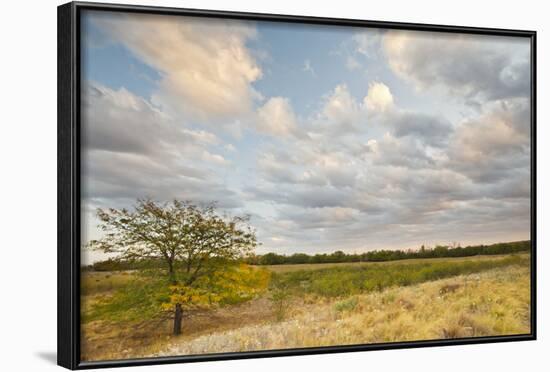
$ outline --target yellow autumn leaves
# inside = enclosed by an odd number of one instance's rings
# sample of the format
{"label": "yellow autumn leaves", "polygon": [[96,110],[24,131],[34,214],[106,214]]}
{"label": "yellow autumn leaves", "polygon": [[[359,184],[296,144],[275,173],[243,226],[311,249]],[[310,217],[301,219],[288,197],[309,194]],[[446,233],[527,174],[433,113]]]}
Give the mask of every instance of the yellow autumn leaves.
{"label": "yellow autumn leaves", "polygon": [[184,283],[180,283],[169,287],[170,292],[169,301],[162,303],[161,308],[167,311],[173,310],[175,304],[179,304],[185,309],[209,308],[224,303],[234,303],[251,298],[265,291],[269,283],[271,274],[268,270],[251,267],[245,264],[239,264],[230,266],[216,271],[201,279],[200,283],[195,283],[191,286]]}

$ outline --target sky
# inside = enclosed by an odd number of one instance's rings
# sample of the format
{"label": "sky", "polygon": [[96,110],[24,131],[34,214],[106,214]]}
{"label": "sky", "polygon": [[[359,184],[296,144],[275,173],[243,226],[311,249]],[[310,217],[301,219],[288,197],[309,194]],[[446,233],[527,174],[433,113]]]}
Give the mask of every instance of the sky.
{"label": "sky", "polygon": [[[186,200],[200,205],[215,202],[221,214],[250,216],[260,245],[256,252],[298,253],[361,252],[376,249],[404,249],[453,243],[473,244],[530,239],[530,39],[520,38],[334,26],[242,21],[174,16],[84,11],[81,28],[81,101],[82,243],[102,236],[95,215],[97,208],[131,208],[137,198],[149,197],[159,201]],[[101,253],[82,251],[84,264],[105,258]]]}

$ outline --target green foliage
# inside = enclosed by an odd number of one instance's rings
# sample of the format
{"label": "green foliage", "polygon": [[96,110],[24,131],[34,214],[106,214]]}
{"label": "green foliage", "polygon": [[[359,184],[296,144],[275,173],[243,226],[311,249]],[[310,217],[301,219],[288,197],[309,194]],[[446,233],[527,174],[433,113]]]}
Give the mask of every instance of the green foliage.
{"label": "green foliage", "polygon": [[177,270],[176,265],[182,265],[187,275],[186,281],[194,281],[207,270],[205,269],[214,257],[229,260],[238,260],[243,258],[257,245],[255,232],[248,224],[248,216],[239,216],[227,218],[216,213],[214,205],[199,207],[190,203],[176,200],[170,203],[160,203],[147,199],[139,199],[132,210],[122,209],[97,209],[97,216],[100,221],[99,227],[103,233],[102,238],[88,242],[87,248],[116,255],[113,259],[128,264],[158,263],[164,267],[170,277]]}
{"label": "green foliage", "polygon": [[453,276],[480,272],[485,270],[513,265],[528,266],[530,262],[529,258],[514,255],[507,257],[491,260],[451,262],[429,262],[385,265],[381,264],[374,264],[366,266],[356,266],[338,267],[316,270],[305,270],[274,274],[273,275],[277,288],[299,295],[310,293],[324,297],[346,297],[366,292],[379,291],[392,286],[406,286]]}
{"label": "green foliage", "polygon": [[302,253],[296,253],[290,256],[273,253],[269,253],[262,255],[251,256],[247,258],[247,263],[257,265],[301,264],[359,262],[378,262],[420,258],[464,257],[479,255],[493,255],[510,254],[530,251],[531,245],[530,241],[500,243],[489,245],[480,245],[463,247],[459,246],[443,246],[439,245],[433,248],[427,248],[423,245],[419,250],[380,250],[372,251],[360,254],[346,254],[340,250],[330,254],[321,254],[309,255]]}
{"label": "green foliage", "polygon": [[159,310],[164,302],[169,301],[169,281],[164,275],[156,275],[151,271],[133,275],[133,280],[118,288],[113,295],[107,296],[103,296],[93,303],[89,310],[83,312],[82,322],[98,320],[109,321],[142,321],[152,319],[162,314]]}
{"label": "green foliage", "polygon": [[260,256],[259,261],[260,259],[259,264],[262,265],[270,265],[283,264],[285,261],[285,256],[280,255],[273,253],[267,253],[267,254]]}
{"label": "green foliage", "polygon": [[103,268],[127,267],[133,264],[139,267],[140,275],[154,271],[154,276],[149,275],[149,280],[137,280],[108,301],[100,301],[98,308],[108,309],[114,314],[124,314],[128,319],[145,315],[152,317],[155,308],[158,313],[174,311],[174,334],[179,334],[181,330],[182,310],[208,306],[226,301],[236,301],[246,297],[245,293],[256,290],[249,285],[256,284],[255,277],[262,273],[241,267],[237,269],[232,268],[257,245],[255,232],[248,224],[248,216],[228,218],[217,213],[213,204],[203,207],[177,200],[170,203],[158,203],[149,199],[139,199],[132,210],[111,208],[96,210],[103,236],[99,239],[90,241],[87,248],[115,255],[113,259],[103,263]]}
{"label": "green foliage", "polygon": [[127,284],[119,286],[118,290],[111,296],[104,296],[94,303],[88,311],[84,312],[83,321],[101,320],[118,321],[144,321],[169,315],[173,310],[175,303],[181,304],[183,309],[187,310],[242,303],[265,291],[270,281],[270,272],[266,270],[253,268],[243,264],[239,265],[234,264],[226,266],[224,270],[216,271],[215,275],[202,277],[191,286],[180,285],[173,285],[169,278],[158,270],[143,270],[135,273]]}

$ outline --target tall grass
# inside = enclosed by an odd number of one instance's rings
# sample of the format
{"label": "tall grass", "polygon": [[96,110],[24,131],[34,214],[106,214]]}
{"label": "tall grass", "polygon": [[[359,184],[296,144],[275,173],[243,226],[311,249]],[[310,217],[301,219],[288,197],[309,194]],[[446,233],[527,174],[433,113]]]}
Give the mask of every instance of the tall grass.
{"label": "tall grass", "polygon": [[[82,322],[82,358],[86,360],[208,353],[365,343],[483,336],[528,333],[530,324],[529,255],[521,254],[516,256],[435,259],[399,261],[383,263],[343,264],[333,267],[321,265],[305,265],[304,270],[280,271],[272,272],[269,290],[258,300],[189,315],[184,324],[185,330],[183,336],[175,338],[165,336],[171,323],[159,323],[143,310],[143,302],[148,302],[146,286],[155,284],[149,280],[136,281],[139,273],[84,273],[82,277],[83,293]],[[117,319],[115,314],[135,308],[135,322]],[[137,328],[138,321],[147,320],[145,328]]]}
{"label": "tall grass", "polygon": [[162,352],[154,355],[180,355],[261,350],[375,343],[489,336],[526,334],[530,332],[530,269],[522,264],[467,275],[463,275],[402,287],[389,288],[341,299],[320,297],[309,303],[296,303],[290,311],[292,316],[282,321],[259,323],[225,331],[211,333],[180,342],[174,342]]}
{"label": "tall grass", "polygon": [[396,286],[407,286],[424,282],[446,278],[454,276],[472,274],[491,269],[514,265],[529,266],[529,257],[514,255],[493,260],[482,261],[438,262],[427,262],[389,265],[379,264],[373,264],[366,266],[357,266],[335,267],[318,270],[304,270],[273,274],[273,285],[299,295],[310,294],[326,297],[345,297],[357,294],[383,290],[383,289]]}
{"label": "tall grass", "polygon": [[82,272],[81,277],[81,287],[82,295],[86,296],[91,295],[106,294],[106,293],[118,290],[129,284],[134,279],[134,275],[132,273],[123,271],[117,272]]}

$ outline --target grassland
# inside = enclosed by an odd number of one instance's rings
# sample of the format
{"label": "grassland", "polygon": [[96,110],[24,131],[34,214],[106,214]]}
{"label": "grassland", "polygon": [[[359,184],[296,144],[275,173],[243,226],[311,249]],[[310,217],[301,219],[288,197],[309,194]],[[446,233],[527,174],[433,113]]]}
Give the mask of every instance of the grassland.
{"label": "grassland", "polygon": [[[282,273],[307,270],[318,270],[330,268],[349,267],[367,267],[375,265],[398,265],[415,264],[430,263],[447,262],[451,263],[456,262],[469,262],[490,261],[499,260],[497,259],[513,256],[511,255],[503,254],[501,255],[484,255],[465,257],[426,258],[397,260],[393,261],[377,262],[356,262],[334,263],[304,264],[291,264],[269,265],[261,266],[275,273]],[[514,256],[526,257],[529,255],[527,254],[517,254]]]}
{"label": "grassland", "polygon": [[[82,327],[82,360],[98,360],[165,355],[175,355],[334,345],[529,333],[530,315],[529,255],[484,256],[461,258],[420,259],[375,263],[280,265],[267,268],[273,273],[269,290],[252,300],[245,303],[204,311],[189,312],[186,316],[181,337],[169,336],[170,321],[164,320],[141,322],[123,322],[105,318],[85,322]],[[106,273],[83,273],[83,315],[92,311],[95,303],[115,295],[131,282],[132,272]]]}
{"label": "grassland", "polygon": [[110,293],[120,289],[131,282],[133,276],[131,271],[122,271],[120,272],[83,272],[81,275],[81,290],[83,295],[86,296],[95,295],[103,293]]}
{"label": "grassland", "polygon": [[434,281],[406,287],[389,288],[383,291],[357,295],[343,300],[309,299],[294,302],[289,310],[288,320],[252,325],[228,331],[215,333],[175,343],[156,355],[178,355],[206,353],[355,344],[497,335],[529,333],[529,270],[525,267],[512,266],[488,271],[478,275],[460,275],[452,278]]}

